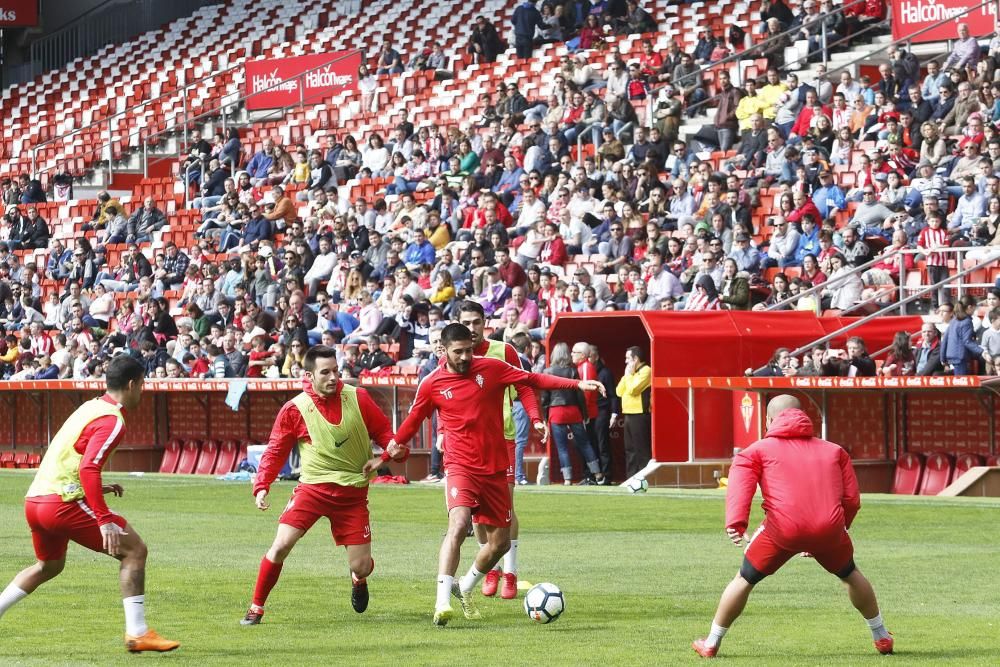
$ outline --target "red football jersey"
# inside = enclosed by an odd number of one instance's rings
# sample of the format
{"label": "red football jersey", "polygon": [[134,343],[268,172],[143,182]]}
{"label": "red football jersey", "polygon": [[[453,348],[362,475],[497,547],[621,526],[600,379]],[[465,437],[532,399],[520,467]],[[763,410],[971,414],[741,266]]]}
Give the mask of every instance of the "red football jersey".
{"label": "red football jersey", "polygon": [[505,388],[509,385],[526,385],[539,389],[577,389],[578,381],[547,375],[533,374],[494,358],[474,357],[466,374],[454,373],[445,365],[439,367],[426,376],[418,387],[416,397],[408,416],[396,431],[396,441],[403,445],[415,435],[421,422],[437,408],[439,430],[446,437],[448,466],[461,468],[481,474],[492,474],[506,470],[510,464],[509,455],[505,444],[502,403]]}

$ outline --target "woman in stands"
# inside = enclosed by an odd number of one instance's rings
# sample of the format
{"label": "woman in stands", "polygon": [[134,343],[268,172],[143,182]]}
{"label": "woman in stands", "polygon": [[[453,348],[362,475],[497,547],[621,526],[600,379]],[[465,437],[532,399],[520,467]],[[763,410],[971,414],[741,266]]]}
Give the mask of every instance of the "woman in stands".
{"label": "woman in stands", "polygon": [[[780,302],[787,300],[793,296],[790,290],[790,283],[787,275],[782,272],[777,272],[772,279],[771,292],[765,301],[754,306],[753,310],[760,311],[764,310]],[[785,304],[776,310],[791,310],[792,306],[789,304]]]}
{"label": "woman in stands", "polygon": [[94,295],[87,313],[83,318],[85,324],[89,327],[95,327],[106,330],[108,329],[109,323],[115,312],[116,306],[114,293],[108,290],[101,283],[94,286]]}
{"label": "woman in stands", "polygon": [[745,274],[740,274],[736,260],[727,257],[723,265],[723,279],[722,288],[719,292],[719,300],[723,309],[732,310],[749,310],[751,301],[750,295],[749,280]]}
{"label": "woman in stands", "polygon": [[880,374],[887,377],[900,376],[910,376],[915,374],[915,355],[911,346],[910,336],[905,330],[896,333],[890,350],[880,370]]}
{"label": "woman in stands", "polygon": [[678,278],[687,267],[687,262],[683,250],[683,246],[681,242],[678,238],[672,236],[667,239],[666,245],[667,251],[664,255],[663,262],[665,267]]}
{"label": "woman in stands", "polygon": [[373,177],[382,177],[389,162],[390,156],[388,151],[381,136],[373,133],[369,138],[367,147],[363,154],[362,161],[362,167],[368,169],[371,173]]}
{"label": "woman in stands", "polygon": [[821,292],[823,309],[831,309],[844,310],[855,304],[860,299],[863,289],[863,283],[860,277],[846,261],[842,254],[838,253],[831,257],[830,262],[832,270],[826,283],[826,288]]}
{"label": "woman in stands", "polygon": [[358,148],[355,138],[351,135],[346,135],[343,142],[343,146],[338,153],[335,162],[333,163],[334,173],[338,183],[342,183],[355,177],[363,162],[363,158],[362,154]]}
{"label": "woman in stands", "polygon": [[826,282],[827,276],[821,271],[816,255],[808,254],[803,257],[800,277],[809,281],[813,286]]}

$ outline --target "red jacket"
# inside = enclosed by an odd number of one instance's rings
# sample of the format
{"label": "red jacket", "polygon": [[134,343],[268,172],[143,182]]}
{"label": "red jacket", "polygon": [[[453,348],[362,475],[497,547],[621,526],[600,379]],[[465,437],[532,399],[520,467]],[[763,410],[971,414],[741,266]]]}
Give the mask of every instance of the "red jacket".
{"label": "red jacket", "polygon": [[807,196],[804,204],[800,207],[793,210],[789,215],[785,216],[786,220],[790,222],[801,223],[803,216],[807,215],[811,215],[814,223],[818,225],[823,219],[822,215],[811,199]]}
{"label": "red jacket", "polygon": [[[268,490],[282,468],[292,449],[299,440],[309,438],[308,430],[299,409],[289,400],[280,410],[274,421],[267,448],[262,456],[253,488],[254,496],[261,490]],[[364,389],[357,388],[357,398],[360,412],[369,435],[379,445],[384,448],[393,436],[391,424],[383,412]],[[333,395],[324,398],[315,393],[310,382],[304,379],[302,388],[311,398],[323,417],[328,421],[335,424],[340,423],[342,415],[340,392],[344,384],[339,381],[337,390]]]}
{"label": "red jacket", "polygon": [[812,423],[807,414],[800,409],[790,409],[781,413],[768,430],[766,437],[740,452],[735,458],[729,477],[726,508],[726,526],[745,534],[753,498],[759,483],[762,493],[767,530],[779,547],[788,550],[809,550],[795,546],[849,528],[860,507],[860,493],[849,455],[841,446],[814,437]]}

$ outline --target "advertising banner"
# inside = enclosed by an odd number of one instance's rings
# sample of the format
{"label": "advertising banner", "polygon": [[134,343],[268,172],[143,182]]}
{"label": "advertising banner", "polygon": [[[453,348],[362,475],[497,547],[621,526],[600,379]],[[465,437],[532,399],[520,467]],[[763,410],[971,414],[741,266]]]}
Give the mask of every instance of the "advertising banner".
{"label": "advertising banner", "polygon": [[909,38],[914,33],[950,17],[959,17],[914,37],[912,41],[916,43],[943,41],[957,38],[957,24],[963,23],[969,26],[971,37],[982,37],[993,33],[997,7],[995,3],[989,3],[961,16],[966,11],[979,4],[981,0],[893,0],[892,33],[894,40]]}
{"label": "advertising banner", "polygon": [[362,61],[361,53],[357,51],[342,51],[275,59],[250,61],[245,64],[245,95],[253,95],[246,100],[247,110],[271,109],[295,105],[303,101],[307,104],[317,104],[323,99],[344,89],[357,90],[357,73]]}
{"label": "advertising banner", "polygon": [[39,19],[39,9],[38,11],[39,0],[0,0],[0,28],[19,26],[34,26],[38,25]]}

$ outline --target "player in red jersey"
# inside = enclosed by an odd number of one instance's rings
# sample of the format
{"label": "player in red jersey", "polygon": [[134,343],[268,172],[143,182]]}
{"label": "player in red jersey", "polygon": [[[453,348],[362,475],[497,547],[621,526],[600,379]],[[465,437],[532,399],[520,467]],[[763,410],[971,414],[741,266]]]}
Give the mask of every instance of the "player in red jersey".
{"label": "player in red jersey", "polygon": [[322,516],[328,518],[335,544],[345,546],[352,577],[351,607],[360,614],[366,610],[369,600],[367,579],[374,567],[371,551],[371,532],[368,509],[368,482],[375,469],[392,456],[404,461],[409,451],[395,443],[378,457],[372,456],[371,439],[384,447],[390,444],[392,432],[390,423],[365,390],[344,384],[339,378],[335,349],[317,345],[307,352],[303,361],[305,376],[302,392],[284,405],[277,416],[253,486],[256,507],[262,511],[269,509],[267,498],[271,486],[295,445],[299,445],[301,468],[299,482],[280,517],[276,538],[261,561],[251,606],[240,624],[255,625],[261,622],[267,597],[278,580],[284,561],[294,546]]}
{"label": "player in red jersey", "polygon": [[[517,597],[517,556],[519,544],[519,523],[516,511],[513,507],[513,495],[515,484],[515,442],[516,428],[512,403],[515,397],[521,402],[529,420],[544,442],[547,436],[547,428],[538,411],[537,399],[529,386],[521,386],[515,391],[509,388],[502,399],[504,422],[504,437],[510,460],[507,472],[507,483],[512,496],[511,507],[510,548],[486,575],[483,581],[482,592],[484,596],[492,597],[496,594],[501,574],[501,561],[503,580],[501,599],[512,599]],[[502,359],[514,367],[522,368],[519,355],[511,345],[500,341],[486,339],[484,335],[485,323],[485,313],[481,305],[475,301],[467,300],[458,306],[457,321],[468,328],[473,335],[473,355]],[[480,548],[487,542],[485,528],[474,517],[475,534]]]}
{"label": "player in red jersey", "polygon": [[31,532],[37,563],[21,571],[0,595],[0,615],[40,586],[60,574],[65,565],[68,542],[73,541],[96,552],[104,552],[120,561],[119,580],[125,615],[125,645],[130,652],[169,651],[177,648],[180,643],[162,638],[145,624],[144,581],[147,547],[133,527],[121,516],[110,511],[102,496],[108,492],[120,497],[124,491],[119,484],[103,485],[101,472],[124,435],[125,421],[121,410],[134,410],[140,403],[145,372],[143,366],[129,355],[113,357],[106,371],[106,393],[81,405],[68,419],[52,439],[26,496],[25,513]]}
{"label": "player in red jersey", "polygon": [[860,507],[860,494],[849,454],[838,445],[813,437],[812,423],[794,396],[778,395],[767,406],[767,436],[739,453],[735,458],[730,474],[727,495],[726,527],[729,538],[739,546],[745,538],[751,504],[758,485],[762,489],[765,519],[749,541],[741,569],[723,592],[708,638],[696,640],[692,646],[702,657],[714,657],[727,630],[742,612],[754,586],[798,553],[810,555],[825,569],[840,578],[847,588],[851,602],[866,619],[877,651],[883,654],[893,653],[893,639],[885,628],[873,588],[854,563],[852,542],[847,532]]}
{"label": "player in red jersey", "polygon": [[[509,385],[530,386],[541,389],[579,389],[585,391],[605,391],[601,383],[569,380],[553,376],[532,374],[500,360],[474,356],[473,334],[461,323],[452,323],[442,330],[441,342],[445,350],[446,363],[433,371],[419,385],[414,403],[407,418],[397,431],[395,442],[405,443],[415,435],[422,421],[437,408],[440,431],[444,434],[447,458],[446,495],[449,514],[449,527],[441,548],[434,624],[444,626],[454,615],[449,601],[452,594],[459,598],[466,618],[472,619],[480,617],[473,603],[473,590],[485,574],[510,547],[511,497],[506,478],[509,456],[504,439],[502,398]],[[468,525],[473,515],[485,529],[487,542],[479,551],[471,568],[459,582],[454,581]]]}

